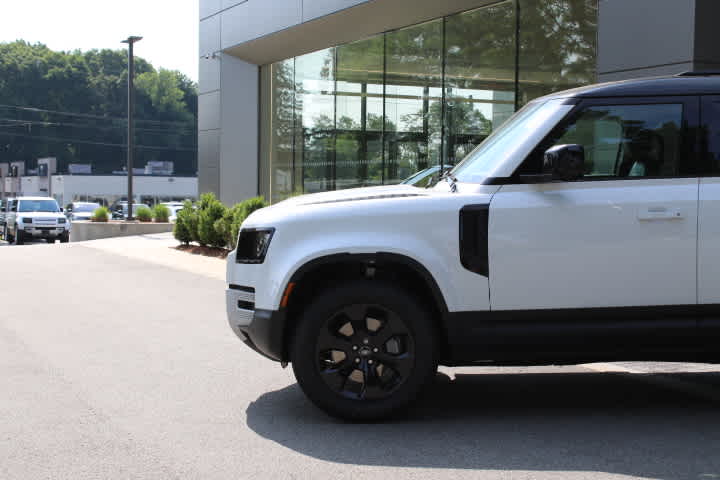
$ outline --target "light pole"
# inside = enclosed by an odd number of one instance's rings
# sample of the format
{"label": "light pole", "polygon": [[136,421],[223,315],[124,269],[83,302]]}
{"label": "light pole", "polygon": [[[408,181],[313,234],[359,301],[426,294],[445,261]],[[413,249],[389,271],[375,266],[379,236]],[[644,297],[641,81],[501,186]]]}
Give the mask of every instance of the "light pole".
{"label": "light pole", "polygon": [[133,165],[134,143],[134,63],[133,44],[139,41],[144,37],[136,36],[130,36],[121,43],[128,43],[128,118],[127,123],[128,128],[127,133],[127,162],[128,184],[128,212],[126,220],[133,220]]}

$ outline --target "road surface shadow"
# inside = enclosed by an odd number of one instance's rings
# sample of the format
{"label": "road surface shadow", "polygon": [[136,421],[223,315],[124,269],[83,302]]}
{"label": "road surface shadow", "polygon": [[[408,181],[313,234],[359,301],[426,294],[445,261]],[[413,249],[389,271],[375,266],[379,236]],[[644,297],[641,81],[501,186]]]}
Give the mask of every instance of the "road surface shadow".
{"label": "road surface shadow", "polygon": [[601,472],[667,479],[693,478],[700,479],[720,478],[720,402],[697,392],[687,392],[682,387],[687,382],[697,385],[720,387],[720,375],[716,373],[691,374],[633,375],[622,373],[458,374],[454,380],[440,373],[428,394],[406,415],[388,422],[371,424],[351,424],[332,419],[317,409],[305,398],[297,385],[264,394],[247,407],[247,425],[259,435],[305,455],[328,461],[351,464],[407,467],[504,470]]}

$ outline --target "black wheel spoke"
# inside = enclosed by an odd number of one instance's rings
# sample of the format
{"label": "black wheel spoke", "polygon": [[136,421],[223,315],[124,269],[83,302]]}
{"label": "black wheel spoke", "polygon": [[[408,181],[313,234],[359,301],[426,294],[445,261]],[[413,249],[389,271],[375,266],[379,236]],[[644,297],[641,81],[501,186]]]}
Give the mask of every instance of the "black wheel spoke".
{"label": "black wheel spoke", "polygon": [[342,370],[335,368],[329,368],[321,372],[322,377],[325,382],[329,386],[334,390],[340,392],[344,390],[347,382],[347,377]]}
{"label": "black wheel spoke", "polygon": [[351,342],[340,334],[333,334],[329,328],[322,328],[318,338],[317,348],[319,352],[324,352],[332,350],[339,350],[344,352],[349,355],[351,347]]}
{"label": "black wheel spoke", "polygon": [[412,373],[414,366],[412,335],[402,319],[393,312],[379,305],[361,304],[353,304],[346,306],[326,320],[318,335],[316,349],[321,378],[330,389],[341,396],[357,400],[375,400],[389,397]]}

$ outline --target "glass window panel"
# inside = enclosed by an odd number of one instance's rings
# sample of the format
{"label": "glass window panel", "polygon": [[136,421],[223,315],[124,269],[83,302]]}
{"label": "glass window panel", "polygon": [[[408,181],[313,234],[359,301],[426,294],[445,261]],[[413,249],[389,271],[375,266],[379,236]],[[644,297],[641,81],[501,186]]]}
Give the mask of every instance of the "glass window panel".
{"label": "glass window panel", "polygon": [[493,129],[503,123],[514,112],[515,96],[515,10],[513,2],[508,1],[446,18],[445,74],[446,100],[444,114],[445,135],[444,164],[455,165],[488,136]]}
{"label": "glass window panel", "polygon": [[519,99],[521,104],[538,97],[552,92],[583,85],[594,83],[596,78],[597,18],[598,7],[597,0],[520,0],[520,20]]}
{"label": "glass window panel", "polygon": [[290,59],[273,64],[270,68],[270,103],[270,147],[269,152],[271,167],[270,175],[271,179],[270,197],[273,202],[281,200],[292,194],[294,187],[293,181],[294,157],[294,108],[295,94],[294,71],[294,60]]}
{"label": "glass window panel", "polygon": [[652,104],[650,105],[632,105],[598,106],[589,107],[580,114],[578,118],[567,127],[555,144],[578,144],[583,146],[585,151],[585,173],[586,177],[599,176],[642,177],[671,176],[679,173],[683,104]]}
{"label": "glass window panel", "polygon": [[441,146],[442,98],[442,19],[386,34],[385,145],[384,183],[396,183],[425,168],[439,163]]}
{"label": "glass window panel", "polygon": [[335,189],[334,183],[336,163],[335,150],[335,49],[331,48],[295,58],[297,98],[295,106],[296,112],[296,169],[300,170],[299,181],[303,192],[308,193]]}
{"label": "glass window panel", "polygon": [[384,44],[382,35],[337,47],[337,87],[336,100],[337,104],[336,139],[336,189],[382,184],[382,112],[383,52]]}

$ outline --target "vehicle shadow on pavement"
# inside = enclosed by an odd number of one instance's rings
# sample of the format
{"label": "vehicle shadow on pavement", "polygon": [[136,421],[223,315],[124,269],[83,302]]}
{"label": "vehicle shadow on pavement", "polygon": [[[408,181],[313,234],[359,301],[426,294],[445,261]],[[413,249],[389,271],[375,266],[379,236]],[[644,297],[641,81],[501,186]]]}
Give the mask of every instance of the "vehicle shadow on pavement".
{"label": "vehicle shadow on pavement", "polygon": [[720,401],[682,387],[688,384],[720,387],[720,373],[679,373],[641,376],[623,373],[457,374],[455,380],[439,373],[429,393],[405,416],[381,423],[369,424],[346,423],[330,418],[310,404],[296,385],[264,394],[247,407],[247,425],[259,435],[305,455],[328,461],[352,464],[408,467],[503,470],[601,472],[667,479],[720,477]]}

